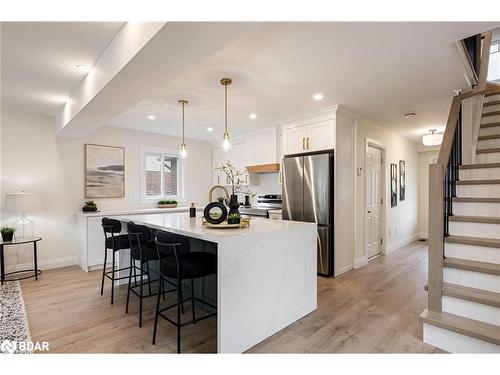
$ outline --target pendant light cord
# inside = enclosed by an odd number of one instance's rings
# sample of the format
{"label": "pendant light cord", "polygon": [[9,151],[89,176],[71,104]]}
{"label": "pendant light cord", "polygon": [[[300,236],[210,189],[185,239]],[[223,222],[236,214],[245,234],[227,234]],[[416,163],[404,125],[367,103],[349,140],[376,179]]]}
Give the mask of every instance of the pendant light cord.
{"label": "pendant light cord", "polygon": [[228,84],[224,85],[225,89],[225,134],[227,134],[227,85]]}

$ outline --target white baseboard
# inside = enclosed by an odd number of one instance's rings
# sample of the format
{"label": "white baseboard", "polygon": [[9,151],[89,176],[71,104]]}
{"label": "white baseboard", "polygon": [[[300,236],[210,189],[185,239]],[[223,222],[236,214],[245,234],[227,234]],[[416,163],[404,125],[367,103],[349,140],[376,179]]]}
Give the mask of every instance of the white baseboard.
{"label": "white baseboard", "polygon": [[412,242],[417,240],[419,238],[419,234],[414,234],[412,235],[404,238],[400,240],[393,243],[387,245],[385,251],[386,255]]}
{"label": "white baseboard", "polygon": [[428,240],[429,238],[429,234],[427,233],[422,233],[424,232],[418,234],[419,239],[421,239]]}
{"label": "white baseboard", "polygon": [[347,266],[339,269],[338,270],[334,270],[334,277],[340,276],[341,275],[353,269],[353,265],[351,264]]}
{"label": "white baseboard", "polygon": [[354,260],[353,268],[356,269],[360,268],[366,265],[368,262],[367,257],[366,259],[365,255]]}
{"label": "white baseboard", "polygon": [[[38,261],[38,269],[45,270],[57,268],[74,265],[78,265],[78,256],[70,256],[72,257],[53,258],[55,259],[44,260]],[[25,269],[33,269],[33,262],[28,262],[26,263],[6,266],[6,272],[11,272],[20,270]]]}

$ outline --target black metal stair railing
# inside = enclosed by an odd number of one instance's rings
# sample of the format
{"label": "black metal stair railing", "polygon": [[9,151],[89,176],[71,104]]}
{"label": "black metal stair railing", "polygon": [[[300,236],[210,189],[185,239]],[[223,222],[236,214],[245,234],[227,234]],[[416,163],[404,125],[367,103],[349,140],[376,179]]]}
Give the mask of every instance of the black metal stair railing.
{"label": "black metal stair railing", "polygon": [[459,180],[459,169],[462,162],[462,124],[461,107],[458,114],[457,122],[450,155],[446,170],[444,182],[444,210],[443,214],[444,222],[444,233],[445,237],[449,236],[449,217],[453,215],[453,198],[456,197],[456,181]]}

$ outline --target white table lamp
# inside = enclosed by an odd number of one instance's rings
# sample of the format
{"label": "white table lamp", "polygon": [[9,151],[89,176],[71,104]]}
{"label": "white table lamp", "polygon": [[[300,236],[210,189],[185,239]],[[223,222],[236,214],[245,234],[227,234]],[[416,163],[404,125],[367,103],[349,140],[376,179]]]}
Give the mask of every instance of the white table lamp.
{"label": "white table lamp", "polygon": [[31,237],[34,233],[34,222],[27,218],[26,213],[38,211],[42,209],[40,195],[36,193],[28,193],[23,192],[19,193],[6,193],[5,200],[5,212],[19,213],[21,214],[20,218],[16,223],[16,237],[19,238]]}

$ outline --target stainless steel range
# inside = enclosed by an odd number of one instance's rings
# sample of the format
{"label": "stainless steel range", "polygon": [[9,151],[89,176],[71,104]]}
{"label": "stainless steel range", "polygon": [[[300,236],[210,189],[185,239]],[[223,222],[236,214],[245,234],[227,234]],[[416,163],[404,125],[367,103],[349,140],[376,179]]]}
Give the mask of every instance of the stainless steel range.
{"label": "stainless steel range", "polygon": [[269,210],[282,209],[282,201],[281,194],[265,194],[257,196],[257,204],[254,206],[241,206],[238,211],[242,214],[250,216],[269,217]]}

